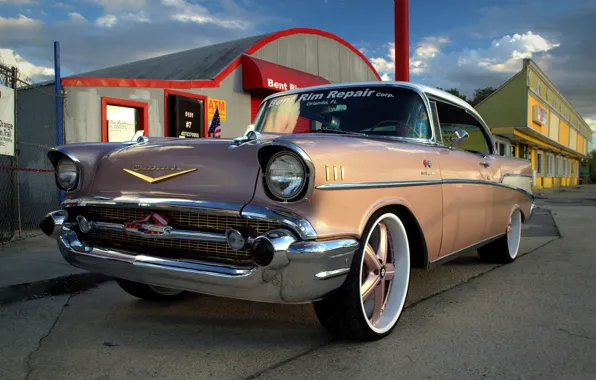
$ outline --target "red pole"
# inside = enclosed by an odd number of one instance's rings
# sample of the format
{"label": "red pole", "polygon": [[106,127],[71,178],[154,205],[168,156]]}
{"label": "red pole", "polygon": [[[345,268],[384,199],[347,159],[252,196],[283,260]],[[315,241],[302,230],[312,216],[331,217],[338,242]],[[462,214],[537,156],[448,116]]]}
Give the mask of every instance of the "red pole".
{"label": "red pole", "polygon": [[395,32],[395,81],[410,81],[409,70],[409,9],[408,0],[394,0],[395,16],[394,14]]}

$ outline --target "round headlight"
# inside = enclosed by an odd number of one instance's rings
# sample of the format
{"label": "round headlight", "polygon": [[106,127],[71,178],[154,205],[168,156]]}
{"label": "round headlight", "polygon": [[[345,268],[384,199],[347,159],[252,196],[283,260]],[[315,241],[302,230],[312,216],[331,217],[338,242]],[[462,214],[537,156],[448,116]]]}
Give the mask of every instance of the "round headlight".
{"label": "round headlight", "polygon": [[276,197],[285,200],[291,199],[299,194],[305,185],[306,175],[305,167],[299,157],[294,154],[286,152],[279,152],[272,157],[269,162],[266,169],[266,179],[269,191]]}
{"label": "round headlight", "polygon": [[64,190],[72,190],[76,185],[78,178],[79,173],[78,168],[71,158],[64,156],[59,161],[56,167],[56,177],[59,184]]}

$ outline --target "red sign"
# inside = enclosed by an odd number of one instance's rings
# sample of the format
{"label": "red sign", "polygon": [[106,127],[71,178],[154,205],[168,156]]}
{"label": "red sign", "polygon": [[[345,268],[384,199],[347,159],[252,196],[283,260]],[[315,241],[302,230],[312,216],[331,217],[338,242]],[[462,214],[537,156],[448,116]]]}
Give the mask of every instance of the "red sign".
{"label": "red sign", "polygon": [[279,91],[283,91],[319,85],[330,84],[330,81],[322,77],[302,71],[280,65],[260,59],[244,55],[242,58],[243,84],[244,89],[266,89]]}

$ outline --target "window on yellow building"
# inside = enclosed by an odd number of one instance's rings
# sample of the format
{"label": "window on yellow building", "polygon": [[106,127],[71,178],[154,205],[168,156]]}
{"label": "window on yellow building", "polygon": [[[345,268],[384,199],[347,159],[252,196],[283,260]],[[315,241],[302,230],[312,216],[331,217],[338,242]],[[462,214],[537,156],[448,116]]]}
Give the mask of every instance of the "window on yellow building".
{"label": "window on yellow building", "polygon": [[536,165],[537,175],[542,176],[544,175],[544,156],[543,152],[539,151],[537,153],[537,161]]}
{"label": "window on yellow building", "polygon": [[524,144],[519,144],[519,158],[525,159],[529,159],[529,152],[528,145]]}
{"label": "window on yellow building", "polygon": [[554,175],[554,166],[553,168],[554,162],[554,157],[552,154],[548,153],[546,155],[546,175],[550,177],[553,177]]}

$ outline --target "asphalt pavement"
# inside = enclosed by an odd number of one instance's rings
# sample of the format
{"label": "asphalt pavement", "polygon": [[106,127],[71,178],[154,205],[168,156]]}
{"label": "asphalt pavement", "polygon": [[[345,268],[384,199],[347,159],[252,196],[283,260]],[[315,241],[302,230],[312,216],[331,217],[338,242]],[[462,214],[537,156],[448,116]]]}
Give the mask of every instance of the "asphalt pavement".
{"label": "asphalt pavement", "polygon": [[536,217],[524,227],[521,255],[513,264],[497,266],[480,262],[474,253],[430,271],[414,271],[406,307],[398,326],[390,336],[378,342],[359,344],[333,341],[321,327],[309,305],[293,306],[263,304],[199,295],[174,303],[157,305],[128,296],[110,281],[85,292],[0,305],[0,380],[21,379],[131,379],[377,379],[381,378],[412,379],[596,379],[596,247],[595,242],[596,208],[594,188],[587,194],[540,199]]}

